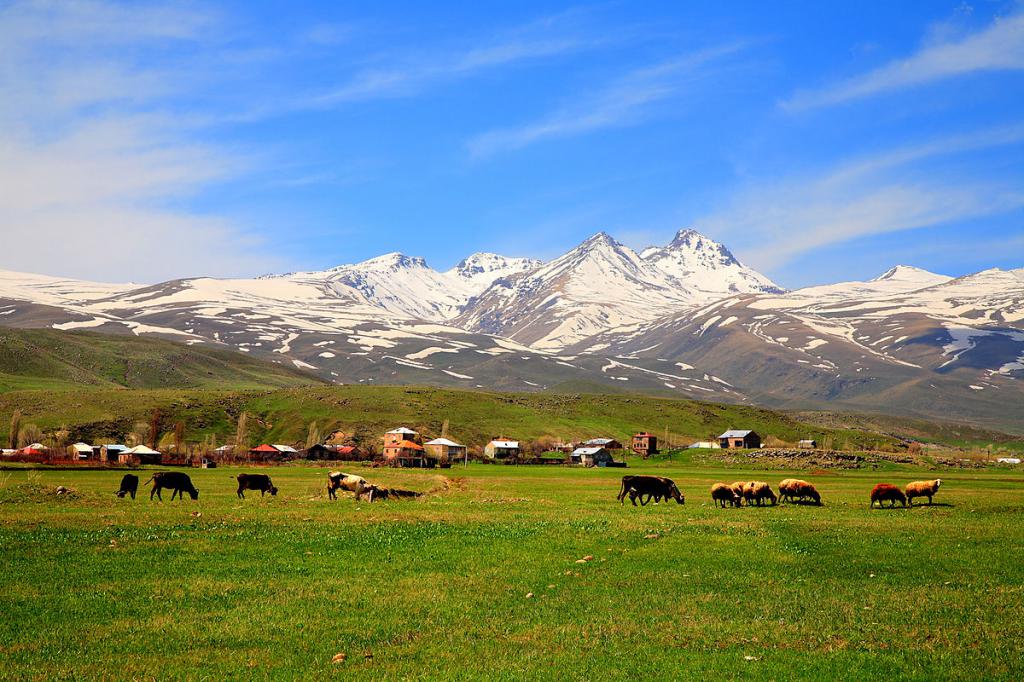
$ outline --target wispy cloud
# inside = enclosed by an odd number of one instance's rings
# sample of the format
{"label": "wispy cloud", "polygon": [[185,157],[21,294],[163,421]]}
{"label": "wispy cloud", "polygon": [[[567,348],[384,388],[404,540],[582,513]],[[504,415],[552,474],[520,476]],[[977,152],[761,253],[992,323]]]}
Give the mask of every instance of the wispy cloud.
{"label": "wispy cloud", "polygon": [[844,163],[816,175],[764,182],[742,190],[724,208],[695,222],[695,227],[733,243],[749,246],[751,264],[764,269],[777,268],[804,253],[859,237],[943,225],[951,222],[1004,213],[1024,206],[1024,191],[1012,183],[986,179],[950,179],[931,173],[915,172],[914,163],[944,156],[1024,143],[1024,127],[1018,126],[955,136]]}
{"label": "wispy cloud", "polygon": [[624,30],[615,37],[600,35],[586,29],[580,21],[585,14],[582,10],[569,10],[481,40],[473,45],[409,54],[403,59],[361,70],[339,85],[297,101],[298,108],[327,108],[351,102],[409,97],[435,86],[471,76],[486,70],[583,51],[622,41],[629,31]]}
{"label": "wispy cloud", "polygon": [[887,92],[978,72],[1024,69],[1024,12],[994,20],[986,29],[958,38],[947,38],[922,47],[918,52],[906,58],[894,61],[877,69],[818,90],[800,92],[781,104],[786,110],[802,110],[830,106]]}
{"label": "wispy cloud", "polygon": [[744,48],[742,44],[731,44],[707,49],[631,72],[594,93],[580,97],[571,105],[566,106],[543,119],[520,126],[489,131],[472,138],[467,145],[472,157],[483,157],[502,152],[517,150],[544,140],[584,134],[607,128],[629,125],[642,119],[650,105],[677,95],[687,87],[709,75],[708,66]]}
{"label": "wispy cloud", "polygon": [[[133,5],[87,0],[66,2],[15,2],[0,8],[0,41],[6,54],[0,69],[0,222],[4,246],[0,251],[0,268],[58,271],[62,274],[147,281],[187,274],[241,274],[268,269],[275,261],[263,255],[256,239],[225,219],[188,210],[186,200],[220,182],[236,179],[249,170],[250,158],[204,140],[196,123],[203,115],[185,115],[173,105],[177,96],[195,96],[195,82],[180,76],[189,69],[188,56],[216,41],[218,17],[188,6]],[[182,52],[181,58],[147,59],[151,51]]]}

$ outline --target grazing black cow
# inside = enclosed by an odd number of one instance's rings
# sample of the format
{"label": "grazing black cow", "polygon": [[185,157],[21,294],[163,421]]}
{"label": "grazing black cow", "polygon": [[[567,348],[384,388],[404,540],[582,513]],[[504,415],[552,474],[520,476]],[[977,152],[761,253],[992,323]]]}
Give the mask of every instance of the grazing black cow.
{"label": "grazing black cow", "polygon": [[635,507],[638,496],[642,505],[646,505],[652,498],[658,503],[662,500],[675,499],[678,504],[684,504],[685,499],[672,479],[661,477],[642,475],[629,475],[623,477],[620,491],[617,498],[622,504],[627,494]]}
{"label": "grazing black cow", "polygon": [[116,495],[120,498],[123,498],[129,494],[134,501],[139,483],[139,477],[133,474],[125,474],[121,481],[119,490]]}
{"label": "grazing black cow", "polygon": [[262,497],[267,491],[273,496],[277,496],[278,488],[273,486],[270,476],[263,474],[250,474],[242,473],[237,476],[238,485],[237,494],[239,498],[244,499],[244,491],[248,489],[254,491],[259,490]]}
{"label": "grazing black cow", "polygon": [[171,501],[176,495],[182,500],[185,492],[189,493],[191,499],[196,500],[199,496],[199,492],[194,486],[189,476],[181,472],[173,471],[163,471],[154,473],[152,477],[145,483],[153,482],[150,498],[152,501],[154,493],[162,502],[161,490],[165,488],[173,490]]}

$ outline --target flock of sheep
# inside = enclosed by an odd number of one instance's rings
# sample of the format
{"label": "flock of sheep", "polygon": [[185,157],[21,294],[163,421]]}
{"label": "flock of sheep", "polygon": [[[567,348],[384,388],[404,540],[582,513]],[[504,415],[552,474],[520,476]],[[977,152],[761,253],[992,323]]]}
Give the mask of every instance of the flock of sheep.
{"label": "flock of sheep", "polygon": [[[779,502],[822,504],[821,496],[813,484],[799,479],[786,479],[780,482],[778,496],[766,481],[739,481],[731,483],[715,483],[710,491],[714,505],[723,508],[727,506],[763,506],[767,503],[774,505]],[[628,475],[622,477],[621,486],[617,498],[622,504],[627,497],[634,506],[647,504],[652,500],[656,502],[673,499],[680,504],[684,504],[685,498],[674,481],[664,477],[645,475]],[[881,483],[872,488],[870,507],[888,501],[892,508],[898,501],[904,506],[912,506],[915,498],[927,497],[930,505],[941,484],[941,479],[910,482],[903,491],[893,484]]]}
{"label": "flock of sheep", "polygon": [[[711,487],[711,497],[715,504],[724,508],[728,505],[739,506],[743,504],[763,506],[766,500],[774,505],[777,501],[821,504],[821,496],[812,483],[797,479],[785,479],[779,483],[779,495],[777,496],[768,483],[761,481],[739,481],[731,484],[717,483]],[[941,484],[941,479],[910,482],[903,490],[889,483],[879,483],[871,490],[869,507],[888,501],[891,508],[899,501],[904,507],[913,505],[913,499],[927,497],[929,505]]]}
{"label": "flock of sheep", "polygon": [[[780,482],[778,496],[765,481],[738,481],[730,484],[716,483],[709,489],[715,507],[764,506],[766,502],[774,505],[781,502],[822,504],[820,494],[812,483],[798,479],[786,479]],[[638,499],[643,506],[653,499],[656,502],[672,499],[684,504],[684,497],[675,482],[668,478],[643,475],[629,475],[623,477],[618,499],[622,503],[627,496],[635,507]],[[327,477],[327,491],[330,499],[335,499],[337,491],[342,490],[353,492],[357,501],[365,495],[370,503],[377,499],[409,497],[418,497],[422,493],[378,487],[360,476],[332,470]],[[903,507],[912,506],[914,498],[927,498],[930,505],[941,485],[941,479],[909,482],[903,490],[889,483],[878,483],[870,492],[870,507],[888,502],[892,508],[899,502]],[[147,482],[153,482],[150,499],[155,495],[159,498],[162,489],[172,489],[172,498],[188,493],[192,499],[198,499],[199,494],[188,475],[181,472],[155,472]],[[244,499],[244,491],[249,490],[276,495],[278,491],[267,474],[242,474],[236,476],[238,484],[237,496]],[[127,474],[122,479],[118,497],[129,495],[134,499],[139,482],[138,476]]]}

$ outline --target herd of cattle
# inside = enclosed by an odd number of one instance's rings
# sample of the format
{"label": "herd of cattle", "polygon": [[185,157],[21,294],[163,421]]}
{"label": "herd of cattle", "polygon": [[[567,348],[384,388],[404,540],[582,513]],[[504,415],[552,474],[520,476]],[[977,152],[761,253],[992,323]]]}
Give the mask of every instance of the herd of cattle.
{"label": "herd of cattle", "polygon": [[[411,491],[381,487],[371,484],[363,477],[336,471],[328,473],[327,491],[330,499],[335,499],[338,489],[353,492],[357,501],[365,495],[369,503],[378,499],[416,497],[421,494]],[[198,499],[199,492],[192,483],[190,476],[182,472],[172,471],[155,472],[145,483],[153,483],[150,493],[150,499],[156,498],[162,501],[161,490],[167,489],[172,491],[171,499],[183,499],[185,492],[194,500]],[[246,490],[259,491],[263,497],[268,492],[273,496],[277,495],[278,489],[273,483],[269,475],[241,473],[235,477],[238,485],[236,493],[240,499],[244,499]],[[139,477],[133,474],[127,474],[123,476],[117,496],[121,498],[128,496],[135,499],[139,484]]]}
{"label": "herd of cattle", "polygon": [[[822,504],[821,495],[811,483],[797,479],[786,479],[780,482],[778,496],[765,481],[739,481],[729,484],[716,482],[709,490],[715,506],[764,506],[766,502],[774,505],[779,502]],[[685,498],[674,481],[664,477],[645,475],[623,475],[617,499],[622,504],[627,496],[633,505],[672,500],[684,505]],[[353,492],[357,501],[365,497],[370,503],[378,499],[416,497],[422,493],[381,487],[371,484],[362,476],[335,471],[328,473],[327,490],[329,498],[335,500],[339,490]],[[910,482],[903,490],[889,483],[878,483],[870,492],[870,507],[888,502],[892,508],[898,502],[905,506],[912,506],[915,498],[927,498],[930,505],[941,484],[941,479]],[[199,493],[186,473],[174,471],[161,471],[153,474],[146,484],[153,483],[149,499],[155,496],[162,501],[161,490],[167,489],[172,491],[171,501],[177,496],[181,500],[186,493],[194,500],[198,499]],[[259,491],[262,496],[269,492],[274,497],[279,490],[268,475],[241,473],[236,476],[238,497],[244,500],[246,490]],[[135,474],[126,474],[122,479],[117,496],[135,498],[140,480]]]}
{"label": "herd of cattle", "polygon": [[[745,503],[749,506],[763,506],[767,501],[774,505],[778,502],[805,503],[821,505],[821,495],[811,483],[797,479],[785,479],[779,483],[779,495],[775,493],[766,481],[738,481],[730,484],[716,483],[711,487],[710,494],[715,505],[724,508],[729,505],[737,507]],[[686,501],[675,482],[668,478],[645,475],[629,475],[623,477],[617,498],[622,504],[627,496],[635,507],[639,499],[641,505],[673,499],[680,505]],[[929,505],[941,484],[941,479],[911,482],[903,490],[889,483],[876,484],[870,494],[870,507],[887,501],[892,508],[899,501],[904,507],[913,505],[913,499],[927,497]]]}

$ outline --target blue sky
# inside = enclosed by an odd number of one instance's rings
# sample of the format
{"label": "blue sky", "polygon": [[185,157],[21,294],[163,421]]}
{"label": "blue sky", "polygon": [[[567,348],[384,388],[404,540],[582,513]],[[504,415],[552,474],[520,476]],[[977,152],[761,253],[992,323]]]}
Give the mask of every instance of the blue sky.
{"label": "blue sky", "polygon": [[1020,2],[750,3],[607,2],[595,4],[515,3],[120,3],[74,1],[0,3],[0,219],[0,267],[110,280],[150,281],[193,275],[233,276],[333,266],[399,250],[443,270],[475,250],[550,259],[602,229],[635,248],[668,241],[679,228],[693,227],[727,244],[743,260],[789,287],[875,275],[900,262],[957,275],[990,267],[1024,267],[1024,6]]}

